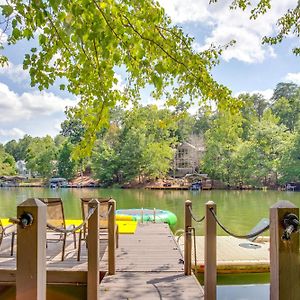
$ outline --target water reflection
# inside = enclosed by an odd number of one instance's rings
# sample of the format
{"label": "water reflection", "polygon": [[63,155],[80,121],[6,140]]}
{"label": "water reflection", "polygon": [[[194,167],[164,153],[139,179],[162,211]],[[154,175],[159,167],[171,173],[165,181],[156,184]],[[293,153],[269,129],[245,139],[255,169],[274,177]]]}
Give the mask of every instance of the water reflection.
{"label": "water reflection", "polygon": [[[64,202],[66,217],[72,219],[81,217],[80,210],[80,197],[112,197],[117,200],[117,208],[153,208],[169,210],[177,215],[178,222],[173,229],[175,230],[183,228],[184,212],[184,200],[191,200],[193,205],[193,210],[196,217],[201,218],[204,214],[204,207],[206,202],[211,200],[217,203],[217,213],[219,218],[225,226],[237,233],[244,234],[248,232],[263,218],[268,218],[270,206],[280,200],[289,200],[299,207],[300,205],[300,193],[295,192],[261,191],[205,191],[201,192],[187,191],[160,190],[110,189],[61,189],[38,188],[0,188],[0,218],[15,216],[17,205],[28,198],[35,197],[61,197]],[[203,224],[199,225],[195,224],[196,230],[198,235],[203,234]],[[224,232],[218,227],[218,235],[224,235]]]}

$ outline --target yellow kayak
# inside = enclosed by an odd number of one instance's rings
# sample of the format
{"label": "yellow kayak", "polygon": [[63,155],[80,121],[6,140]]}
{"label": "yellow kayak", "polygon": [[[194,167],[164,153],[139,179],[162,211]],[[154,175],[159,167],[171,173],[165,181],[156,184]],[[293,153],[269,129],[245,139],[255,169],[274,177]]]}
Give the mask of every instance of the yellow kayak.
{"label": "yellow kayak", "polygon": [[[132,234],[135,232],[137,225],[137,221],[130,221],[132,220],[130,216],[130,218],[123,218],[127,216],[116,216],[116,222],[118,225],[119,233],[122,234]],[[79,226],[82,222],[82,220],[80,219],[67,219],[66,222],[66,226],[72,225]],[[11,224],[8,218],[3,218],[5,219],[1,219],[2,223],[2,224],[4,227]],[[118,218],[121,217],[123,217],[122,218]]]}

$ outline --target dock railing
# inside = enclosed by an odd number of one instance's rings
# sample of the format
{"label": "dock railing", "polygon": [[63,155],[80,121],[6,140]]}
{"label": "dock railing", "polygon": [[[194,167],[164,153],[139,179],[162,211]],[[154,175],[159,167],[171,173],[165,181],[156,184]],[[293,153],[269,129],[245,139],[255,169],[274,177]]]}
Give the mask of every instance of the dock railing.
{"label": "dock railing", "polygon": [[[191,264],[192,260],[191,255],[192,245],[191,241],[192,223],[192,219],[199,223],[205,219],[204,272],[204,300],[216,300],[217,268],[217,263],[216,254],[217,250],[216,243],[217,238],[216,231],[216,225],[218,225],[228,234],[236,238],[240,238],[247,239],[255,237],[270,229],[270,300],[300,300],[300,286],[299,282],[300,276],[299,235],[299,209],[293,204],[287,201],[279,201],[270,208],[270,224],[253,233],[242,235],[233,233],[224,226],[217,217],[216,203],[210,201],[206,203],[205,216],[198,220],[194,217],[192,209],[192,203],[188,199],[185,203],[185,250],[184,255],[185,271],[185,275],[190,275],[192,267]],[[197,268],[195,258],[195,269]]]}
{"label": "dock railing", "polygon": [[[38,199],[28,199],[17,207],[17,214],[18,218],[10,219],[17,224],[17,234],[18,238],[17,243],[16,270],[16,300],[28,299],[35,300],[46,300],[46,286],[47,282],[46,277],[46,232],[49,225],[46,221],[46,205]],[[88,221],[88,246],[87,255],[88,259],[87,276],[87,300],[99,300],[99,284],[100,280],[99,275],[100,270],[99,268],[100,258],[99,221],[100,204],[95,198],[89,202],[89,212],[87,218],[78,226],[70,230],[66,230],[51,226],[51,230],[55,230],[61,233],[76,231],[82,228]],[[108,237],[108,271],[110,275],[115,274],[115,250],[110,248],[115,248],[116,243],[114,231],[115,226],[110,231],[110,226],[115,225],[115,213],[116,203],[112,198],[109,202],[108,219],[109,226]]]}

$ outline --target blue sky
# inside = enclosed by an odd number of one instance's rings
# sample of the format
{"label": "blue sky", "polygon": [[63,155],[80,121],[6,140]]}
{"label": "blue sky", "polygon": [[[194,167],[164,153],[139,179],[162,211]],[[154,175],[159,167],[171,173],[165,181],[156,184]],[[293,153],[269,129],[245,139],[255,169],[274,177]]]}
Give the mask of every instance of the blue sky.
{"label": "blue sky", "polygon": [[[234,95],[244,92],[260,92],[267,98],[272,97],[272,91],[279,82],[285,81],[294,82],[300,85],[300,70],[299,63],[300,57],[295,57],[292,53],[292,48],[299,45],[299,39],[289,37],[281,44],[276,46],[262,45],[261,40],[264,35],[274,35],[276,31],[276,21],[288,8],[292,8],[297,4],[297,0],[271,1],[272,9],[265,15],[254,21],[249,19],[249,11],[243,12],[239,10],[233,11],[228,9],[230,0],[219,0],[218,4],[208,5],[209,0],[160,0],[161,4],[174,23],[182,27],[185,32],[195,38],[194,49],[198,51],[208,48],[210,44],[223,45],[235,38],[236,44],[225,51],[218,66],[213,69],[212,74],[217,81],[227,86],[232,90]],[[43,136],[47,134],[54,136],[59,133],[61,122],[65,119],[64,112],[65,107],[74,105],[78,102],[73,96],[59,90],[59,84],[42,93],[35,88],[31,88],[28,73],[22,69],[22,62],[25,51],[33,46],[27,42],[23,42],[15,46],[9,48],[4,52],[9,58],[10,63],[8,67],[0,69],[0,108],[1,112],[0,127],[0,143],[4,143],[12,139],[18,139],[27,134],[34,136]],[[147,103],[152,102],[147,95],[142,102]],[[2,35],[1,39],[5,41],[5,35]],[[0,4],[5,2],[0,0]]]}

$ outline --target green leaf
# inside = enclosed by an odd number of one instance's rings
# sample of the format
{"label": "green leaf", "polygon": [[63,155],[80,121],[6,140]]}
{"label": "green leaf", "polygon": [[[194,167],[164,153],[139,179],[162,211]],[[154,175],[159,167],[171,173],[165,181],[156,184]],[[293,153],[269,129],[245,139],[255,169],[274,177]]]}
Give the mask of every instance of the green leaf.
{"label": "green leaf", "polygon": [[13,7],[9,5],[1,5],[2,13],[5,17],[9,17],[13,12]]}

